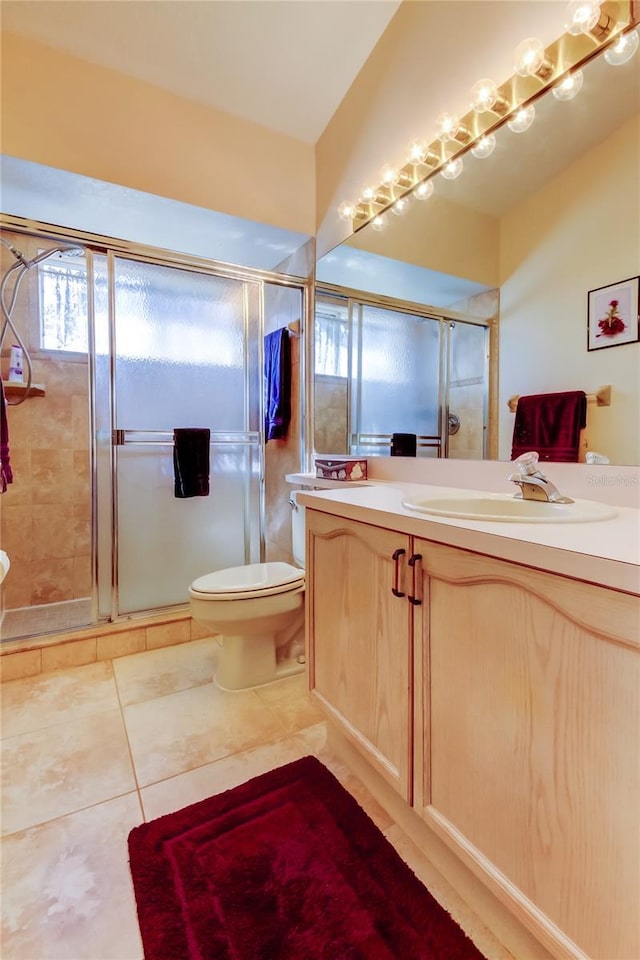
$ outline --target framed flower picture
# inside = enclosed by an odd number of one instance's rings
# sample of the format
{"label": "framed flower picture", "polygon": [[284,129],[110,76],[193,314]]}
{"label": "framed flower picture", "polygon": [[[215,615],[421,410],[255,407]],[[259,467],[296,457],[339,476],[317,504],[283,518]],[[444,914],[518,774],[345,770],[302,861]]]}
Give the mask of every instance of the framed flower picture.
{"label": "framed flower picture", "polygon": [[634,277],[614,284],[589,291],[588,296],[588,351],[630,343],[638,342],[640,335],[639,300],[640,278]]}

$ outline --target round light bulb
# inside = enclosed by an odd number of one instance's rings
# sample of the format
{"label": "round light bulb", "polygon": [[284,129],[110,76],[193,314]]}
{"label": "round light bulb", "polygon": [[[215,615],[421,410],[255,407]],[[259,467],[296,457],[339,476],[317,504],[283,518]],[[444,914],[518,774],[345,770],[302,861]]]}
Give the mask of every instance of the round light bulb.
{"label": "round light bulb", "polygon": [[422,140],[415,140],[410,144],[407,155],[407,161],[412,164],[415,165],[422,163],[428,151],[428,144]]}
{"label": "round light bulb", "polygon": [[434,188],[432,180],[426,180],[417,185],[413,192],[414,197],[419,200],[424,200],[429,198],[433,194]]}
{"label": "round light bulb", "polygon": [[450,180],[456,179],[461,174],[463,167],[463,159],[458,157],[448,162],[441,171],[442,176]]}
{"label": "round light bulb", "polygon": [[386,225],[386,221],[384,215],[377,215],[371,222],[371,226],[373,230],[382,231]]}
{"label": "round light bulb", "polygon": [[537,38],[527,38],[520,43],[516,49],[515,56],[514,70],[520,76],[525,77],[531,75],[535,75],[544,62],[545,56],[544,46],[541,40]]}
{"label": "round light bulb", "polygon": [[635,29],[620,36],[616,42],[605,51],[604,56],[607,63],[613,66],[623,65],[629,61],[637,51],[640,44],[640,38],[637,30]]}
{"label": "round light bulb", "polygon": [[573,73],[565,77],[563,81],[552,88],[553,96],[560,101],[570,101],[579,93],[583,85],[584,77],[581,70],[578,70]]}
{"label": "round light bulb", "polygon": [[355,217],[356,205],[353,201],[343,201],[338,208],[338,214],[341,220],[350,221]]}
{"label": "round light bulb", "polygon": [[393,205],[391,209],[394,214],[398,216],[401,216],[407,212],[409,205],[408,200],[404,197],[399,197]]}
{"label": "round light bulb", "polygon": [[479,112],[490,111],[498,99],[499,94],[497,84],[492,80],[487,78],[479,81],[472,87],[470,104],[473,110]]}
{"label": "round light bulb", "polygon": [[492,154],[496,145],[496,138],[494,134],[489,134],[481,137],[479,141],[471,148],[471,153],[476,157],[480,159],[486,158]]}
{"label": "round light bulb", "polygon": [[377,192],[375,187],[370,186],[363,189],[360,200],[364,203],[369,204],[373,202],[375,198]]}
{"label": "round light bulb", "polygon": [[513,132],[518,133],[525,132],[532,124],[535,118],[535,110],[534,105],[518,110],[508,122],[508,126]]}
{"label": "round light bulb", "polygon": [[396,183],[398,179],[398,170],[390,165],[385,165],[380,172],[381,183],[386,186],[390,186]]}
{"label": "round light bulb", "polygon": [[437,124],[437,134],[438,138],[445,142],[451,140],[455,139],[457,133],[460,127],[459,119],[455,116],[449,113],[443,113],[438,117]]}
{"label": "round light bulb", "polygon": [[601,4],[595,0],[573,0],[569,4],[567,10],[567,21],[565,25],[566,31],[572,35],[576,35],[588,33],[595,27],[599,20],[601,15]]}

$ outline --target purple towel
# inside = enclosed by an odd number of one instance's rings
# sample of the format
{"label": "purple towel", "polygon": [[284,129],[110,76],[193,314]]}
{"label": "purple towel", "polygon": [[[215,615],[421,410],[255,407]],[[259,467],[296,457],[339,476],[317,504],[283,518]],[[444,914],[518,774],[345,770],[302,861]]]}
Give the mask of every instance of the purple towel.
{"label": "purple towel", "polygon": [[265,336],[264,354],[265,424],[265,440],[286,438],[291,416],[291,352],[288,329],[282,328]]}
{"label": "purple towel", "polygon": [[0,379],[0,493],[6,492],[8,484],[13,483],[13,476],[10,463],[9,440],[9,435],[4,388]]}

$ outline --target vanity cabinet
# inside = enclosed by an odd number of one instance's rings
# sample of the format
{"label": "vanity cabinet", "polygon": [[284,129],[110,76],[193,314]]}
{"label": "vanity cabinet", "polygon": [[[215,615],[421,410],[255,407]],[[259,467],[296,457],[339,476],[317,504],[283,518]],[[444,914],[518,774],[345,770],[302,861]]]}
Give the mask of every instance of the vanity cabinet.
{"label": "vanity cabinet", "polygon": [[411,697],[412,673],[411,609],[405,598],[392,593],[396,571],[400,579],[409,548],[410,537],[370,525],[336,518],[307,508],[306,619],[308,626],[308,653],[311,688],[331,718],[364,755],[374,768],[410,803],[412,786]]}
{"label": "vanity cabinet", "polygon": [[[599,960],[636,960],[640,955],[639,697],[640,687],[639,597],[400,533],[308,509],[307,595],[311,686],[331,717],[371,763],[429,825],[555,956]],[[399,598],[393,594],[397,549],[406,551],[399,557]]]}

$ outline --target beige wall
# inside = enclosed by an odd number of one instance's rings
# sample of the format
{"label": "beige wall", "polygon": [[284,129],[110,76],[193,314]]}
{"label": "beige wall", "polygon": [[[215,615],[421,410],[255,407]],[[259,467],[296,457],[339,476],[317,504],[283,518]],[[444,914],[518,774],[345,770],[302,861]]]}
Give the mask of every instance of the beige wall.
{"label": "beige wall", "polygon": [[260,222],[309,234],[314,233],[315,175],[313,146],[224,113],[207,108],[120,73],[91,64],[23,38],[6,33],[2,35],[2,153]]}
{"label": "beige wall", "polygon": [[514,416],[506,408],[510,395],[579,389],[591,394],[601,385],[613,385],[611,406],[598,408],[591,403],[588,408],[587,441],[590,448],[604,453],[616,464],[640,463],[640,344],[634,343],[587,352],[587,291],[638,275],[640,260],[640,168],[637,163],[640,140],[640,116],[637,116],[502,218],[500,238],[501,306],[500,331],[500,458],[509,458]]}

